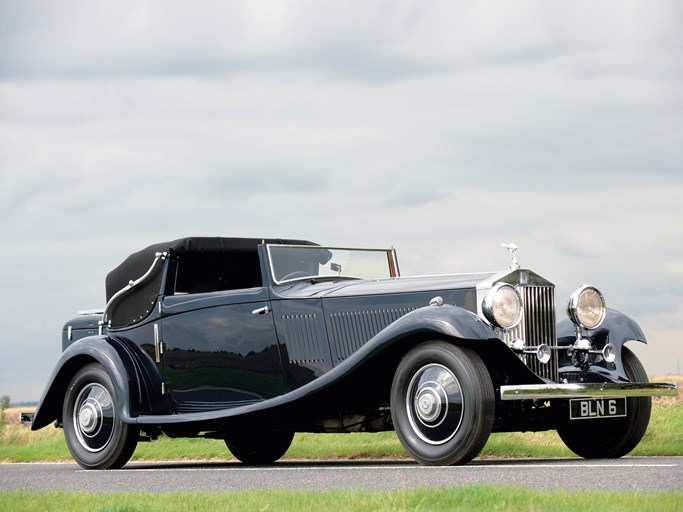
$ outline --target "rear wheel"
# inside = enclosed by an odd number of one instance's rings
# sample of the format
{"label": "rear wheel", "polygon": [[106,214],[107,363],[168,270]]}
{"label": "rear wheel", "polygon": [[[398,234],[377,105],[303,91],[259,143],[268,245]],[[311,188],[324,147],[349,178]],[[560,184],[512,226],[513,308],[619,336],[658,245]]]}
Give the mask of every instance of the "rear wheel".
{"label": "rear wheel", "polygon": [[246,464],[258,465],[271,463],[281,458],[287,451],[290,446],[293,439],[294,433],[287,431],[243,431],[241,432],[235,432],[225,439],[225,443],[230,451],[237,459]]}
{"label": "rear wheel", "polygon": [[95,363],[84,366],[71,381],[66,393],[62,415],[65,438],[68,448],[78,464],[87,469],[114,469],[122,467],[130,459],[137,445],[139,430],[133,426],[123,423],[117,415],[114,391],[111,379],[102,366]]}
{"label": "rear wheel", "polygon": [[[594,420],[582,420],[558,430],[558,434],[568,448],[578,455],[585,458],[619,458],[631,452],[641,440],[648,426],[651,410],[651,397],[633,397],[627,399],[627,416],[623,418],[610,418]],[[622,360],[626,374],[632,382],[648,382],[648,377],[644,368],[636,356],[628,348],[622,347]]]}
{"label": "rear wheel", "polygon": [[440,341],[420,344],[407,354],[397,368],[392,385],[391,396],[392,420],[399,440],[415,460],[424,465],[451,465],[467,463],[481,451],[490,435],[494,418],[494,391],[490,376],[480,357],[472,350]]}

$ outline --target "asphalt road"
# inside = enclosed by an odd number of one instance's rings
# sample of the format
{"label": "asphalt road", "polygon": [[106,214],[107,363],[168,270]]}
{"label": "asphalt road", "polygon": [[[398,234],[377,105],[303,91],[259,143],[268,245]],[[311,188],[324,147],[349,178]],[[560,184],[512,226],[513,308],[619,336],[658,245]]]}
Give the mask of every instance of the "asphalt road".
{"label": "asphalt road", "polygon": [[124,469],[112,471],[87,471],[72,463],[0,464],[0,490],[21,489],[35,491],[59,490],[107,493],[138,491],[160,493],[202,491],[214,492],[265,489],[291,489],[322,490],[341,488],[376,490],[390,490],[417,487],[450,487],[483,483],[501,484],[538,490],[563,490],[650,491],[683,490],[683,457],[637,457],[612,460],[551,459],[545,460],[484,460],[453,467],[426,467],[405,461],[279,462],[270,466],[252,467],[233,462],[129,463]]}

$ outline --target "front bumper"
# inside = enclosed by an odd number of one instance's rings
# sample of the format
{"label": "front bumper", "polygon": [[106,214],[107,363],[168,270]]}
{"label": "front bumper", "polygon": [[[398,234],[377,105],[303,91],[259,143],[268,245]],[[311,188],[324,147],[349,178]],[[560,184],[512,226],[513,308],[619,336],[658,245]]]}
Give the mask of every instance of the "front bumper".
{"label": "front bumper", "polygon": [[605,398],[628,397],[661,396],[677,396],[678,390],[676,383],[569,383],[565,384],[542,384],[520,385],[509,385],[500,387],[500,400],[538,400],[584,398]]}

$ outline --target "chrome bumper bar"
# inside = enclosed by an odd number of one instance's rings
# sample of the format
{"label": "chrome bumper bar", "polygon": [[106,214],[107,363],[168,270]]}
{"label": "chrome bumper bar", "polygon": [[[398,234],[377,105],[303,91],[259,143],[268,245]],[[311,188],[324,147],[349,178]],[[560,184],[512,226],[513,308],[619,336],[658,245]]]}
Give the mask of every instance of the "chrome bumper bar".
{"label": "chrome bumper bar", "polygon": [[539,400],[581,398],[601,398],[659,396],[677,396],[678,390],[676,383],[570,383],[566,384],[548,384],[514,385],[500,386],[500,396],[502,400]]}

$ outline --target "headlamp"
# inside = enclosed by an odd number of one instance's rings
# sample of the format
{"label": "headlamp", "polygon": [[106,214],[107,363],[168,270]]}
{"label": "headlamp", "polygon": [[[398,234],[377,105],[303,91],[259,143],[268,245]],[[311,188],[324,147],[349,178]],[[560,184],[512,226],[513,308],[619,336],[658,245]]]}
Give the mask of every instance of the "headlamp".
{"label": "headlamp", "polygon": [[504,329],[510,329],[516,326],[521,320],[523,311],[522,300],[516,289],[511,285],[504,283],[498,283],[487,293],[483,301],[482,308],[484,314],[486,318],[491,324]]}
{"label": "headlamp", "polygon": [[567,308],[567,313],[572,322],[576,325],[590,330],[596,328],[601,324],[605,317],[606,311],[605,301],[603,296],[599,290],[592,286],[584,285],[574,292],[570,297]]}

